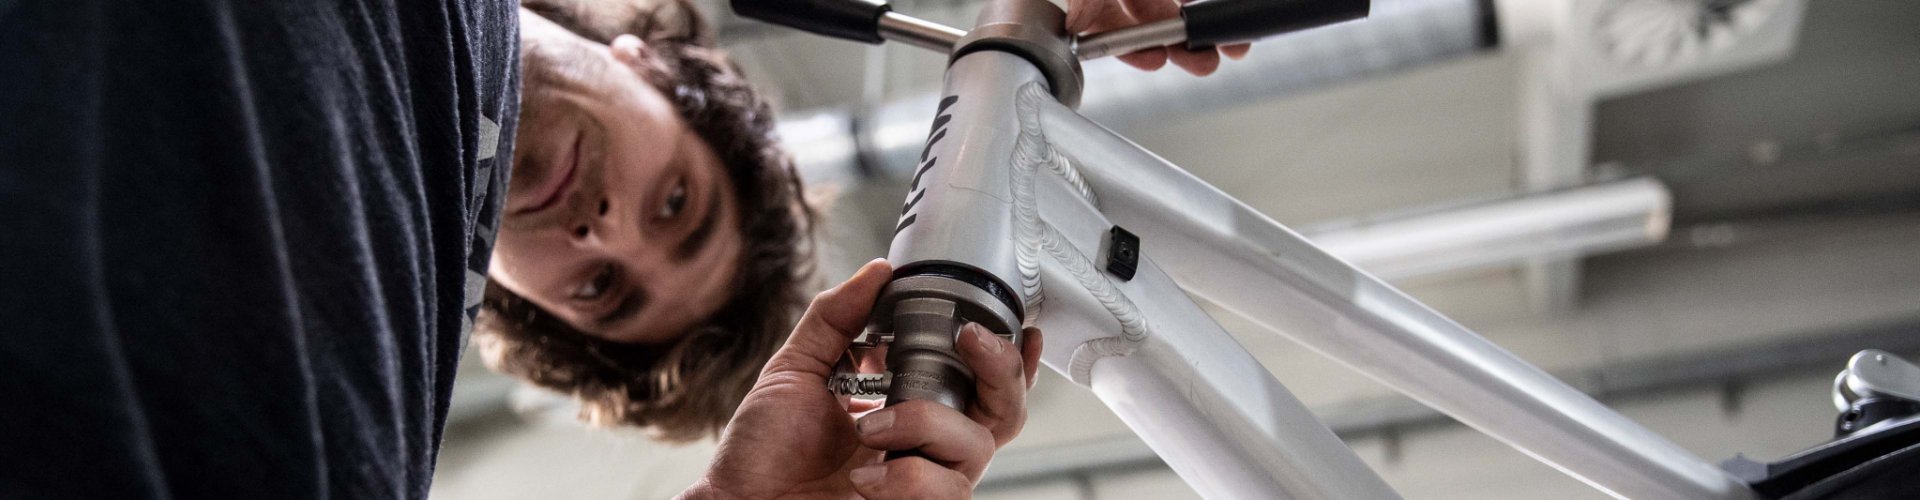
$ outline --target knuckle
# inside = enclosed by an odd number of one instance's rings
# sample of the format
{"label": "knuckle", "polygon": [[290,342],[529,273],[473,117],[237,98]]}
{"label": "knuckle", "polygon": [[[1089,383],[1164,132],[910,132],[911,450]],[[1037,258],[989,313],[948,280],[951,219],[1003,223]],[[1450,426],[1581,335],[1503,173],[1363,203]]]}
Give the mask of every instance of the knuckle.
{"label": "knuckle", "polygon": [[911,490],[924,491],[929,479],[929,468],[937,468],[938,466],[929,460],[921,457],[909,457],[895,460],[895,464],[889,466],[888,477],[898,481]]}
{"label": "knuckle", "polygon": [[1019,417],[1002,420],[996,428],[995,436],[1002,444],[1015,438],[1023,431],[1025,419],[1023,415]]}
{"label": "knuckle", "polygon": [[836,295],[837,288],[819,292],[814,295],[810,302],[810,309],[815,306],[831,302]]}
{"label": "knuckle", "polygon": [[892,407],[887,410],[894,412],[894,419],[886,434],[897,436],[911,435],[920,433],[928,426],[926,412],[922,405],[916,404],[921,402],[916,401]]}

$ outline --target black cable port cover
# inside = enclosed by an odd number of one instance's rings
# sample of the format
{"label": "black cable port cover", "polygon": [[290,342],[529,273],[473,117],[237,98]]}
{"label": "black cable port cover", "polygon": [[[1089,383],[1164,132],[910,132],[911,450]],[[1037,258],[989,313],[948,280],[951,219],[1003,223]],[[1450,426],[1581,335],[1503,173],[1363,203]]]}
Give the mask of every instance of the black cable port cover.
{"label": "black cable port cover", "polygon": [[1370,10],[1370,0],[1202,0],[1183,5],[1182,14],[1186,27],[1188,48],[1200,48],[1250,41],[1271,36],[1367,17]]}
{"label": "black cable port cover", "polygon": [[1136,275],[1140,253],[1140,241],[1137,236],[1118,226],[1114,226],[1105,245],[1106,249],[1106,270],[1123,281],[1129,281]]}
{"label": "black cable port cover", "polygon": [[890,10],[890,6],[882,2],[866,0],[731,0],[731,6],[736,14],[745,17],[831,37],[874,44],[882,43],[878,27],[880,17]]}

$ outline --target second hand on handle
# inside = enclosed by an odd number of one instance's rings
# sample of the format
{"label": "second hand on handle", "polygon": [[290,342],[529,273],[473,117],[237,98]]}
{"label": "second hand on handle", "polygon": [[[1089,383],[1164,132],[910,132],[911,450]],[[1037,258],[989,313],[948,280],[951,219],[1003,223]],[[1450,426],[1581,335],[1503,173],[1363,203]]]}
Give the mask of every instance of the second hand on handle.
{"label": "second hand on handle", "polygon": [[1162,46],[1183,45],[1190,49],[1197,49],[1256,40],[1262,38],[1367,17],[1370,11],[1370,0],[1201,0],[1181,6],[1181,17],[1112,30],[1083,37],[1077,42],[1076,54],[1082,61]]}
{"label": "second hand on handle", "polygon": [[868,0],[731,0],[731,6],[737,15],[839,39],[874,44],[890,40],[947,54],[965,33],[958,29],[892,11],[889,4]]}

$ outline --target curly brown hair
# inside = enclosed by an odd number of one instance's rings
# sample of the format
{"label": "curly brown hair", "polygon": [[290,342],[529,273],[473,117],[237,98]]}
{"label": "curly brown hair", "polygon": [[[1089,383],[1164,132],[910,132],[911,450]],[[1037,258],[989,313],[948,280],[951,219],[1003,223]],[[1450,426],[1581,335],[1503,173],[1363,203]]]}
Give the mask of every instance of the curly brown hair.
{"label": "curly brown hair", "polygon": [[526,299],[492,283],[487,286],[474,336],[488,365],[496,370],[572,396],[582,404],[580,418],[596,425],[629,425],[645,428],[657,439],[680,442],[718,435],[772,353],[783,343],[804,304],[812,273],[812,229],[816,215],[803,199],[799,178],[789,157],[776,144],[771,106],[752,89],[722,51],[712,47],[696,10],[684,0],[666,0],[649,5],[626,2],[591,2],[580,0],[527,0],[522,6],[589,40],[608,44],[617,35],[630,33],[645,39],[650,50],[637,75],[669,98],[690,128],[714,150],[730,177],[743,213],[738,228],[745,243],[728,302],[676,341],[662,345],[626,344],[601,339],[577,330]]}

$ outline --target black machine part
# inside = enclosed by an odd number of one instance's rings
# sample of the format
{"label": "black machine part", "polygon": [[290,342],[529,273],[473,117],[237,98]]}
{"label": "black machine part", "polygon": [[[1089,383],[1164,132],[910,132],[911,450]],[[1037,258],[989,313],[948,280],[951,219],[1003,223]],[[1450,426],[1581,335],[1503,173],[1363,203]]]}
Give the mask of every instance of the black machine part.
{"label": "black machine part", "polygon": [[1141,248],[1139,237],[1117,225],[1110,229],[1109,236],[1103,243],[1101,252],[1105,258],[1105,269],[1111,274],[1123,281],[1130,281],[1137,272]]}
{"label": "black machine part", "polygon": [[1920,414],[1920,402],[1892,397],[1873,397],[1852,402],[1847,410],[1840,413],[1835,422],[1835,438],[1842,438],[1872,427],[1880,423]]}
{"label": "black machine part", "polygon": [[1772,463],[1760,463],[1738,456],[1722,463],[1722,467],[1751,486],[1761,498],[1782,500],[1920,498],[1920,398],[1920,368],[1886,351],[1868,349],[1855,354],[1836,378],[1833,393],[1838,414],[1835,425],[1835,439]]}
{"label": "black machine part", "polygon": [[1367,17],[1370,11],[1370,0],[1201,0],[1182,5],[1181,14],[1186,24],[1187,44],[1189,48],[1201,48],[1256,40],[1262,38]]}
{"label": "black machine part", "polygon": [[[1263,38],[1366,17],[1370,11],[1370,0],[1200,0],[1181,6],[1186,46],[1193,48],[1204,48],[1222,44],[1248,42]],[[892,10],[890,6],[876,0],[731,0],[732,8],[738,15],[831,37],[868,43],[882,42],[880,18]]]}
{"label": "black machine part", "polygon": [[1750,485],[1761,498],[1786,500],[1920,498],[1920,454],[1920,416],[1911,416],[1903,419],[1887,422],[1871,431],[1831,441],[1772,463],[1760,463],[1739,456],[1723,462],[1721,467]]}
{"label": "black machine part", "polygon": [[889,5],[883,2],[865,0],[731,0],[731,6],[738,15],[830,37],[873,44],[882,43],[879,31],[879,18],[892,9]]}

